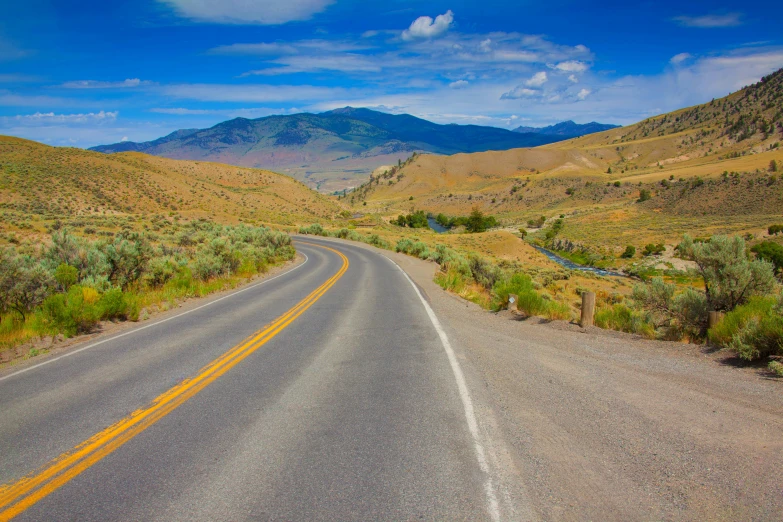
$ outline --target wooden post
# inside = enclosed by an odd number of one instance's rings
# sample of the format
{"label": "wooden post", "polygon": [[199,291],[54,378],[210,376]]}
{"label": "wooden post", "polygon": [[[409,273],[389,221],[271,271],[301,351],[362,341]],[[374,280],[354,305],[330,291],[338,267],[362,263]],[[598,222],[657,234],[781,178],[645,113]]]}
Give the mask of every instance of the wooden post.
{"label": "wooden post", "polygon": [[517,311],[518,309],[518,296],[514,294],[509,294],[508,300],[507,309],[511,311]]}
{"label": "wooden post", "polygon": [[722,319],[724,315],[723,312],[713,311],[708,312],[708,329],[710,329],[719,323]]}
{"label": "wooden post", "polygon": [[581,318],[581,326],[585,328],[591,326],[593,326],[596,296],[594,292],[583,292],[582,295]]}

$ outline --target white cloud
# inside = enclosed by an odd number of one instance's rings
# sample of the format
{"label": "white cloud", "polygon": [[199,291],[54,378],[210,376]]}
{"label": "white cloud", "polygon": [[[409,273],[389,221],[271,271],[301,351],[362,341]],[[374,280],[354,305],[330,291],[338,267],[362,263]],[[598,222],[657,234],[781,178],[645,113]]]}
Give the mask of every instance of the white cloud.
{"label": "white cloud", "polygon": [[540,95],[542,92],[534,89],[526,88],[518,86],[510,91],[503,93],[500,98],[502,100],[516,99],[536,97]]}
{"label": "white cloud", "polygon": [[293,54],[297,52],[296,48],[292,45],[273,42],[274,43],[239,43],[228,45],[219,46],[209,50],[209,54],[244,55],[277,56],[287,54]]}
{"label": "white cloud", "polygon": [[678,16],[672,19],[677,23],[686,27],[707,28],[717,28],[738,26],[742,24],[742,13],[733,12],[724,14],[711,14],[700,16]]}
{"label": "white cloud", "polygon": [[567,61],[561,62],[551,67],[555,69],[566,72],[573,72],[580,73],[585,71],[588,69],[588,65],[583,62],[575,60],[571,60]]}
{"label": "white cloud", "polygon": [[578,83],[579,80],[578,79],[574,74],[572,74],[568,76],[568,80],[573,83]]}
{"label": "white cloud", "polygon": [[145,86],[154,85],[154,82],[141,80],[137,78],[114,82],[90,80],[71,81],[63,83],[61,87],[72,89],[103,89],[126,88],[133,88]]}
{"label": "white cloud", "polygon": [[120,141],[121,142],[125,142],[129,141],[129,138],[127,136],[123,136]]}
{"label": "white cloud", "polygon": [[195,21],[226,24],[241,24],[250,25],[254,24],[267,25],[281,24],[292,21],[300,21],[309,19],[315,14],[321,12],[335,0],[166,0],[157,0],[168,5],[174,9],[178,15]]}
{"label": "white cloud", "polygon": [[322,71],[363,72],[381,72],[381,62],[368,56],[350,53],[343,53],[324,56],[292,56],[279,59],[272,62],[283,66],[249,71],[240,76],[269,75],[274,75]]}
{"label": "white cloud", "polygon": [[171,115],[182,116],[201,116],[206,115],[231,118],[239,117],[252,118],[257,118],[274,114],[289,114],[303,112],[299,108],[289,108],[285,109],[277,108],[260,107],[256,108],[238,108],[216,109],[193,109],[181,108],[155,108],[149,109],[149,112]]}
{"label": "white cloud", "polygon": [[492,57],[495,61],[502,62],[525,62],[534,63],[540,61],[540,56],[533,52],[517,50],[500,50],[493,53]]}
{"label": "white cloud", "polygon": [[679,53],[671,58],[670,61],[671,64],[678,65],[692,58],[692,55],[688,53]]}
{"label": "white cloud", "polygon": [[532,87],[541,87],[548,80],[546,72],[538,72],[533,75],[530,79],[525,82],[525,85]]}
{"label": "white cloud", "polygon": [[492,51],[492,46],[491,48],[492,40],[488,38],[484,40],[479,44],[479,51],[487,53]]}
{"label": "white cloud", "polygon": [[50,126],[94,124],[102,124],[115,122],[119,112],[101,111],[96,113],[64,114],[56,114],[52,112],[45,113],[37,112],[33,114],[25,115],[19,115],[0,118],[0,126],[5,127],[12,125],[29,127]]}
{"label": "white cloud", "polygon": [[40,78],[36,76],[24,74],[6,73],[0,75],[0,83],[30,83],[39,82]]}
{"label": "white cloud", "polygon": [[465,80],[459,80],[453,82],[449,84],[449,87],[453,89],[461,89],[465,88],[469,86],[469,82]]}
{"label": "white cloud", "polygon": [[453,21],[453,13],[449,9],[445,14],[439,15],[434,20],[428,16],[421,16],[414,21],[407,30],[403,31],[402,36],[404,40],[424,39],[435,38],[445,33],[449,28]]}
{"label": "white cloud", "polygon": [[585,100],[591,93],[590,89],[583,88],[578,92],[577,97],[580,100]]}
{"label": "white cloud", "polygon": [[218,102],[282,102],[294,100],[327,100],[346,95],[350,91],[343,88],[334,88],[303,85],[244,85],[222,84],[175,84],[162,87],[160,92],[164,95],[176,98]]}

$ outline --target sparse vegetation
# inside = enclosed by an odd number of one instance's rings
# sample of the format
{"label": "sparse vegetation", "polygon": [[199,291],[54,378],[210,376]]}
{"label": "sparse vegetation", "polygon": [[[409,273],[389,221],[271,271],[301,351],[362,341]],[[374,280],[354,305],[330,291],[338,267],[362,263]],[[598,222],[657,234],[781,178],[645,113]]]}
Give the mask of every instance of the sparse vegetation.
{"label": "sparse vegetation", "polygon": [[187,225],[174,243],[152,242],[146,235],[135,232],[120,232],[110,239],[90,240],[77,236],[65,228],[53,232],[49,242],[41,246],[24,245],[24,254],[14,247],[0,248],[0,347],[8,348],[36,337],[62,334],[67,337],[90,331],[101,320],[138,320],[142,308],[164,304],[170,306],[176,299],[202,295],[238,284],[241,280],[267,270],[270,265],[291,259],[295,253],[288,235],[261,227],[225,226],[206,221],[194,221]]}

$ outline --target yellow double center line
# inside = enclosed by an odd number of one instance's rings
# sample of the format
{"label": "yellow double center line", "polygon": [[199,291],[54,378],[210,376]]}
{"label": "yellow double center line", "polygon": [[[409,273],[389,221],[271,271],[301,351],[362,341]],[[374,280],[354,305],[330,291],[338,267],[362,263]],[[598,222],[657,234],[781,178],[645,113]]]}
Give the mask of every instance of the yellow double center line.
{"label": "yellow double center line", "polygon": [[327,292],[347,270],[349,265],[348,259],[339,251],[320,245],[312,245],[332,251],[339,255],[343,262],[339,271],[296,305],[274,321],[200,370],[195,376],[182,382],[159,396],[148,405],[136,411],[55,459],[41,469],[24,478],[0,488],[0,521],[10,520],[62,486],[168,414],[224,374],[274,337],[302,314]]}

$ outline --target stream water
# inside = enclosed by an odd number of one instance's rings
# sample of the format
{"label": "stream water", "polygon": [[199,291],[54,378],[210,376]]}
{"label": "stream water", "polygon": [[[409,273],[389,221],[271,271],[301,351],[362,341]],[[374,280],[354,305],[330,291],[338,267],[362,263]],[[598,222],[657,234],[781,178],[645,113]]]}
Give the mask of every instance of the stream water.
{"label": "stream water", "polygon": [[427,220],[428,220],[429,227],[433,230],[438,233],[444,233],[448,231],[449,229],[437,223],[436,219],[428,216]]}
{"label": "stream water", "polygon": [[595,273],[595,274],[604,276],[621,277],[626,277],[625,274],[598,268],[580,265],[562,257],[548,250],[538,246],[531,245],[537,250],[546,256],[551,260],[566,268],[571,269]]}

